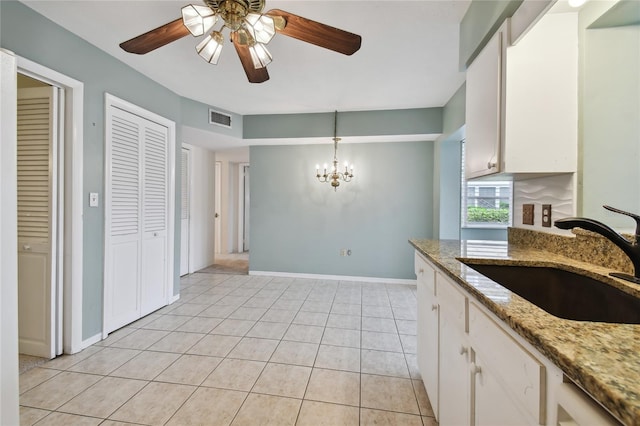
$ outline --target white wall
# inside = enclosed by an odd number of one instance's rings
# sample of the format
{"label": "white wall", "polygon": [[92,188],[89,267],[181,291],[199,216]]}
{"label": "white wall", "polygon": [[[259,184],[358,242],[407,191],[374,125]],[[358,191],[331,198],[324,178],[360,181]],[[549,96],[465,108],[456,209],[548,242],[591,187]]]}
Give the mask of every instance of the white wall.
{"label": "white wall", "polygon": [[215,155],[212,151],[193,145],[183,144],[184,147],[189,149],[191,162],[190,185],[191,190],[190,199],[190,212],[189,273],[195,272],[214,263],[214,234],[215,228],[214,224],[215,204],[214,192],[215,186]]}
{"label": "white wall", "polygon": [[16,80],[16,58],[8,52],[0,50],[0,115],[2,119],[2,125],[0,129],[0,176],[3,184],[0,190],[0,246],[0,425],[19,424],[18,397],[18,356],[17,269],[17,260],[16,177],[16,105],[17,101]]}

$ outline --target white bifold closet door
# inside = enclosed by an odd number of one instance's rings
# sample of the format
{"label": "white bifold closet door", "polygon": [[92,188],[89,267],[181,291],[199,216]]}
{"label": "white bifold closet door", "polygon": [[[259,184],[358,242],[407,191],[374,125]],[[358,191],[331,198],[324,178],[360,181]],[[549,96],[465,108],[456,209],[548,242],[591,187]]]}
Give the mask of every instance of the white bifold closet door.
{"label": "white bifold closet door", "polygon": [[57,111],[57,87],[39,87],[18,90],[17,121],[17,165],[18,273],[19,352],[23,354],[51,358],[60,352],[56,348],[57,339],[56,317],[58,305],[57,292],[56,246],[57,238]]}
{"label": "white bifold closet door", "polygon": [[105,332],[113,331],[167,304],[166,283],[169,278],[167,264],[168,190],[168,129],[161,125],[110,105],[107,112],[107,156],[105,246]]}

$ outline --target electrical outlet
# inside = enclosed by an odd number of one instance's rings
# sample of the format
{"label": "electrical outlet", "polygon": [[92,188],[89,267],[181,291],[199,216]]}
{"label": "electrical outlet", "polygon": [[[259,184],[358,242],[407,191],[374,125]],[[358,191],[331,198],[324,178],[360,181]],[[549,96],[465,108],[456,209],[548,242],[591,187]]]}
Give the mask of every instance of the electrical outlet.
{"label": "electrical outlet", "polygon": [[534,204],[523,204],[522,223],[522,224],[529,225],[534,225]]}
{"label": "electrical outlet", "polygon": [[543,204],[542,207],[542,226],[545,227],[551,227],[552,219],[552,205],[550,204]]}

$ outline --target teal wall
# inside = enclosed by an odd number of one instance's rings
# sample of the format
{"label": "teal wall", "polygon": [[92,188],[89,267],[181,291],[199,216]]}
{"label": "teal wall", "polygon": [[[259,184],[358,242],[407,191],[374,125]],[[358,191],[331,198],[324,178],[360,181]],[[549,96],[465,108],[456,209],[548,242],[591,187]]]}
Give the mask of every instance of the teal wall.
{"label": "teal wall", "polygon": [[[416,109],[348,112],[338,112],[337,121],[337,131],[339,136],[347,137],[352,136],[409,135],[424,134],[438,134],[442,132],[442,108],[421,108]],[[279,138],[333,137],[334,127],[334,112],[322,113],[267,115],[252,115],[244,116],[244,139]]]}
{"label": "teal wall", "polygon": [[[181,98],[181,121],[183,125],[207,131],[221,134],[241,139],[243,135],[243,116],[224,109],[219,108],[214,106],[210,106],[187,98]],[[218,112],[231,115],[231,129],[221,126],[209,123],[209,110],[210,108]]]}
{"label": "teal wall", "polygon": [[460,239],[461,189],[461,141],[464,137],[466,87],[464,83],[449,100],[443,109],[443,133],[437,140],[435,144],[434,191],[434,228],[435,238],[444,239]]}
{"label": "teal wall", "polygon": [[[279,146],[254,146],[250,148],[251,168],[251,244],[250,271],[265,271],[407,279],[415,279],[413,264],[413,251],[407,240],[411,238],[431,238],[432,234],[433,142],[428,142],[341,144],[338,150],[338,160],[355,163],[353,182],[342,184],[335,193],[328,183],[322,184],[315,179],[315,164],[329,162],[333,154],[332,144]],[[352,256],[340,256],[340,249],[352,249]]]}
{"label": "teal wall", "polygon": [[[20,3],[12,1],[0,1],[0,36],[1,46],[21,56],[74,78],[84,83],[84,180],[83,199],[88,200],[88,192],[97,192],[104,196],[104,116],[105,91],[179,123],[181,116],[181,104],[179,96],[96,48]],[[84,205],[83,259],[83,340],[102,332],[103,280],[104,234],[104,208],[89,208],[86,201]],[[174,287],[179,284],[179,244],[176,243]],[[180,241],[180,222],[176,221],[175,235],[176,241]],[[176,175],[180,176],[180,156],[176,155]],[[180,128],[178,124],[176,149],[180,149]],[[176,196],[179,201],[180,184],[176,181]],[[179,217],[180,202],[176,202],[176,217]]]}

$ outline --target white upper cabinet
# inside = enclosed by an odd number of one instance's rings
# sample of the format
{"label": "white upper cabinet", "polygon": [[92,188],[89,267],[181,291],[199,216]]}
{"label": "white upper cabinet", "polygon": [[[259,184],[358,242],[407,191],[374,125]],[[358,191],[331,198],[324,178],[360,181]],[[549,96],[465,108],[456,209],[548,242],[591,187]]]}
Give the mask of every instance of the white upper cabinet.
{"label": "white upper cabinet", "polygon": [[466,80],[466,108],[465,173],[467,179],[493,174],[499,172],[500,150],[500,145],[502,138],[502,75],[502,68],[504,52],[504,41],[507,27],[503,26],[491,39],[468,68]]}
{"label": "white upper cabinet", "polygon": [[576,13],[547,13],[514,45],[508,45],[509,33],[509,19],[501,28],[469,67],[467,71],[466,140],[466,178],[473,178],[499,173],[519,175],[570,173],[577,171],[578,91],[578,19]]}

